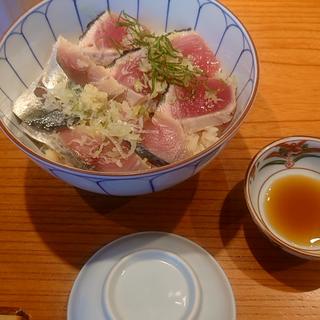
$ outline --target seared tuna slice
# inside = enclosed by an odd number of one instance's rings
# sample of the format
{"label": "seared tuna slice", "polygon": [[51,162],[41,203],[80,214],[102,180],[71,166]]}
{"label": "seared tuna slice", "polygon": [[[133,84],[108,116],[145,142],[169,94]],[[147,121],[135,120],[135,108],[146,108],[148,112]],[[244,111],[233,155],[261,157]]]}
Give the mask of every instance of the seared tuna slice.
{"label": "seared tuna slice", "polygon": [[175,86],[171,86],[164,102],[159,108],[157,112],[162,112],[170,114],[175,119],[179,120],[186,131],[191,133],[199,131],[211,126],[219,126],[228,122],[231,120],[236,106],[235,95],[235,90],[233,85],[224,80],[215,78],[203,78],[191,87],[186,88]]}
{"label": "seared tuna slice", "polygon": [[88,29],[82,37],[79,43],[81,47],[94,47],[98,49],[118,49],[127,50],[131,48],[129,43],[127,43],[126,39],[128,35],[127,28],[118,24],[119,20],[119,16],[117,14],[106,12],[99,16],[94,22],[89,24]]}
{"label": "seared tuna slice", "polygon": [[179,122],[171,117],[166,115],[165,113],[156,113],[154,117],[150,120],[146,121],[144,125],[144,131],[141,136],[142,138],[141,144],[146,150],[150,152],[158,158],[164,160],[165,162],[170,163],[181,160],[189,155],[187,151],[186,144],[186,136]]}
{"label": "seared tuna slice", "polygon": [[171,34],[169,37],[174,48],[180,51],[184,57],[190,59],[192,63],[200,69],[207,75],[213,75],[220,69],[220,65],[213,52],[208,46],[200,35],[194,32],[190,31],[191,32],[179,32]]}
{"label": "seared tuna slice", "polygon": [[118,82],[127,87],[138,93],[143,95],[147,95],[151,93],[151,90],[148,77],[147,72],[150,71],[151,67],[147,59],[147,55],[146,50],[142,49],[127,54],[121,58],[118,59],[112,69],[112,73],[114,77]]}
{"label": "seared tuna slice", "polygon": [[111,97],[121,97],[129,102],[129,104],[134,105],[144,100],[143,96],[120,84],[112,75],[109,69],[97,65],[82,52],[79,46],[71,43],[60,36],[57,43],[57,61],[70,80],[82,86],[89,83],[94,85],[100,90],[106,92]]}
{"label": "seared tuna slice", "polygon": [[94,47],[82,47],[82,51],[84,55],[85,55],[97,64],[97,65],[106,66],[106,67],[112,64],[116,59],[120,57],[120,55],[118,51],[114,49],[107,48],[103,49],[98,49]]}
{"label": "seared tuna slice", "polygon": [[[79,45],[83,48],[83,52],[100,65],[107,66],[110,64],[124,52],[132,50],[134,46],[131,41],[132,37],[128,31],[127,27],[118,25],[124,17],[120,15],[106,11],[106,12],[101,15],[94,21],[88,25],[88,29],[80,40]],[[145,29],[147,28],[143,27],[141,28]]]}
{"label": "seared tuna slice", "polygon": [[[87,165],[93,168],[97,171],[110,172],[132,172],[147,169],[148,167],[145,161],[140,158],[139,156],[134,153],[126,157],[126,156],[121,157],[120,152],[117,148],[120,147],[116,145],[111,140],[93,132],[84,127],[79,126],[72,129],[64,129],[59,132],[59,136],[60,142],[64,148],[73,152],[76,157],[81,160]],[[121,146],[123,150],[126,150],[125,146]]]}

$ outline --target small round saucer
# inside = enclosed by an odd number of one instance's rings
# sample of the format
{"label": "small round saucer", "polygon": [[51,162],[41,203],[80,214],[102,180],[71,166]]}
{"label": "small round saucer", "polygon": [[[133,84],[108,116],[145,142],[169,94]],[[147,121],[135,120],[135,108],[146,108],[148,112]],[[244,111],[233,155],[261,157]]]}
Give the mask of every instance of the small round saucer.
{"label": "small round saucer", "polygon": [[101,249],[84,265],[75,282],[69,298],[68,309],[68,320],[139,320],[143,319],[154,320],[207,320],[232,320],[236,319],[235,303],[231,287],[223,271],[215,260],[203,249],[191,241],[177,235],[159,232],[144,232],[126,236],[112,242]]}

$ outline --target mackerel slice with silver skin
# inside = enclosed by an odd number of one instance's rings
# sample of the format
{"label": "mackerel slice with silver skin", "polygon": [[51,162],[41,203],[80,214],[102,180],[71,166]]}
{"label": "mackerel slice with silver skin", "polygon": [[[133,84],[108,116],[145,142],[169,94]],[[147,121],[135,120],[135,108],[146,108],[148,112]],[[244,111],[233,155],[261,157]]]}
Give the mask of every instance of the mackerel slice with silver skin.
{"label": "mackerel slice with silver skin", "polygon": [[[68,78],[56,61],[56,46],[54,46],[53,50],[47,63],[42,73],[38,79],[30,85],[30,87],[18,97],[13,106],[13,113],[22,121],[28,118],[33,113],[43,109],[43,97],[47,90],[55,87],[59,81],[66,79]],[[53,111],[57,107],[53,105],[51,109],[49,105],[45,112]]]}
{"label": "mackerel slice with silver skin", "polygon": [[59,134],[55,132],[49,133],[44,131],[40,131],[30,126],[23,122],[20,126],[21,130],[37,143],[41,144],[39,149],[41,150],[50,148],[63,157],[66,163],[81,169],[90,169],[91,167],[79,158],[76,153],[66,148],[60,143],[59,138]]}
{"label": "mackerel slice with silver skin", "polygon": [[28,116],[24,121],[28,125],[36,129],[45,131],[50,132],[60,129],[69,127],[75,125],[79,122],[80,118],[72,115],[68,116],[63,112],[59,110],[54,110],[49,112],[45,110],[38,110]]}
{"label": "mackerel slice with silver skin", "polygon": [[149,163],[157,167],[159,167],[164,166],[169,164],[168,162],[160,158],[145,148],[142,144],[138,144],[135,150],[135,153],[141,157],[143,159],[147,159]]}
{"label": "mackerel slice with silver skin", "polygon": [[[58,141],[57,137],[57,133],[55,130],[51,130],[49,133],[48,130],[41,130],[33,125],[29,125],[26,121],[22,121],[19,127],[35,144],[40,153],[45,149],[51,149],[58,153],[64,158],[66,163],[81,169],[91,169],[88,165],[79,159],[75,153],[71,152],[62,146]],[[32,112],[38,113],[40,111],[38,110]]]}
{"label": "mackerel slice with silver skin", "polygon": [[26,119],[31,114],[36,111],[41,109],[43,105],[41,99],[34,94],[34,90],[36,89],[36,85],[31,85],[31,87],[21,95],[18,97],[13,106],[12,112],[22,121]]}

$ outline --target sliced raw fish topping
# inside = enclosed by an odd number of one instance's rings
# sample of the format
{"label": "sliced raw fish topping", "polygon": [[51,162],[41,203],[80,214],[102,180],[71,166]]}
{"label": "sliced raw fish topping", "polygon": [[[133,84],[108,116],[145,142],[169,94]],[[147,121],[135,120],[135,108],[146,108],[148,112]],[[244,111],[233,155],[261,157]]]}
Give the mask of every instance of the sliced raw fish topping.
{"label": "sliced raw fish topping", "polygon": [[121,52],[120,47],[121,45],[125,50],[126,46],[121,44],[126,36],[127,36],[127,32],[126,28],[117,25],[118,19],[114,14],[110,14],[109,12],[105,12],[105,13],[99,16],[93,21],[89,24],[87,30],[80,40],[79,45],[82,49],[82,52],[96,63],[99,65],[107,66],[112,63],[115,59],[119,57]]}
{"label": "sliced raw fish topping", "polygon": [[108,66],[114,62],[120,55],[118,51],[112,48],[98,49],[95,47],[82,47],[82,51],[84,55],[85,55],[92,60],[97,64],[103,66]]}
{"label": "sliced raw fish topping", "polygon": [[127,99],[130,104],[134,105],[144,100],[143,96],[120,84],[112,75],[110,70],[96,64],[86,56],[82,52],[80,47],[72,43],[61,37],[57,41],[57,61],[70,80],[82,86],[90,83],[97,87],[100,90],[105,92],[112,97],[120,96],[124,99]]}
{"label": "sliced raw fish topping", "polygon": [[141,50],[129,53],[122,58],[118,59],[113,69],[113,73],[114,77],[118,82],[140,94],[146,95],[151,93],[151,89],[149,85],[149,80],[146,71],[150,71],[148,62],[146,56],[146,50]]}
{"label": "sliced raw fish topping", "polygon": [[[120,56],[121,53],[132,50],[135,46],[132,42],[132,37],[127,26],[120,26],[125,21],[123,15],[106,12],[99,16],[92,22],[88,25],[88,29],[82,37],[79,44],[83,49],[83,53],[87,55],[99,65],[107,66]],[[147,30],[143,25],[141,28]]]}
{"label": "sliced raw fish topping", "polygon": [[141,145],[147,150],[161,159],[169,163],[183,159],[188,155],[186,147],[186,137],[184,132],[179,122],[166,114],[167,113],[159,113],[161,112],[155,114],[153,118],[145,122],[144,127],[144,133],[141,135],[142,139]]}
{"label": "sliced raw fish topping", "polygon": [[106,11],[105,13],[101,15],[94,21],[88,25],[88,29],[78,44],[83,47],[94,47],[98,49],[112,48],[115,49],[130,49],[130,45],[125,43],[125,39],[128,35],[127,28],[119,25],[119,19],[118,15],[113,14]]}
{"label": "sliced raw fish topping", "polygon": [[192,32],[180,32],[174,33],[169,37],[174,48],[180,51],[183,56],[191,60],[194,65],[201,69],[204,73],[208,75],[212,75],[216,73],[220,68],[220,64],[212,51],[201,37],[197,33],[190,31]]}
{"label": "sliced raw fish topping", "polygon": [[74,82],[82,86],[91,82],[100,79],[105,76],[107,72],[105,68],[95,65],[88,57],[84,55],[80,48],[76,45],[61,37],[60,36],[56,44],[57,48],[57,61],[60,66],[69,78]]}
{"label": "sliced raw fish topping", "polygon": [[[122,151],[118,149],[117,144],[112,141],[83,127],[77,127],[73,129],[64,129],[59,132],[59,138],[62,145],[74,153],[77,158],[82,160],[85,164],[90,166],[99,171],[121,172],[143,170],[148,168],[147,164],[140,157],[133,153],[129,155],[121,155]],[[126,149],[123,145],[121,149]]]}
{"label": "sliced raw fish topping", "polygon": [[60,36],[54,48],[48,63],[40,77],[14,104],[13,112],[21,121],[21,129],[35,140],[41,143],[41,150],[50,158],[50,151],[56,156],[50,159],[79,168],[108,172],[133,172],[167,165],[187,158],[205,150],[216,142],[227,125],[232,119],[236,105],[235,93],[236,86],[231,79],[225,78],[216,57],[204,40],[195,32],[188,30],[176,31],[172,33],[158,34],[147,29],[136,19],[123,12],[116,14],[105,12],[93,21],[78,43],[74,44]]}
{"label": "sliced raw fish topping", "polygon": [[197,84],[192,87],[187,88],[175,86],[174,88],[177,101],[176,102],[171,109],[172,115],[178,119],[199,116],[224,109],[233,99],[233,90],[231,86],[227,84],[224,80],[211,78],[198,81]]}
{"label": "sliced raw fish topping", "polygon": [[180,120],[183,126],[187,131],[195,132],[210,126],[215,126],[223,124],[231,120],[233,111],[234,111],[236,105],[234,87],[224,80],[215,78],[203,78],[195,83],[192,87],[186,88],[175,86],[171,86],[168,93],[164,104],[159,108],[159,112],[168,112],[174,118]]}

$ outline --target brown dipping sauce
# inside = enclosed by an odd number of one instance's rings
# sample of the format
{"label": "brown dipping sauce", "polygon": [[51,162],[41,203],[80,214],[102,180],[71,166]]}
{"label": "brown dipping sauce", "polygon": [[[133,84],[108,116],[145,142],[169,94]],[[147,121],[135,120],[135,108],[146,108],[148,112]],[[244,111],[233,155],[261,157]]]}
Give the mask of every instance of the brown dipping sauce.
{"label": "brown dipping sauce", "polygon": [[278,179],[273,182],[267,190],[264,202],[265,216],[271,227],[282,237],[298,245],[306,247],[316,247],[320,246],[320,180],[308,176],[300,175],[290,175]]}

